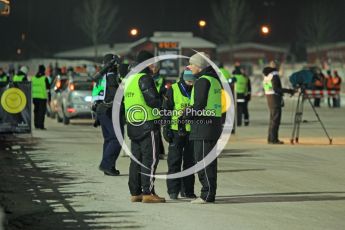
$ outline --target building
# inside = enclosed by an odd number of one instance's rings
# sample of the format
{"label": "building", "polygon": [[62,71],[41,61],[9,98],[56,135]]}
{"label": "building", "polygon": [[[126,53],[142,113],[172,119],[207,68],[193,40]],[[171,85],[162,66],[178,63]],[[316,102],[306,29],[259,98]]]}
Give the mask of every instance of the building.
{"label": "building", "polygon": [[[70,50],[57,53],[54,56],[54,58],[69,59],[78,59],[95,60],[95,47],[93,46],[88,46],[90,47],[85,47],[83,48]],[[106,44],[104,44],[97,46],[97,57],[103,57],[105,54],[110,53],[115,53],[122,56],[123,55],[127,55],[130,51],[129,49],[130,43],[120,43],[112,45]]]}
{"label": "building", "polygon": [[216,44],[199,37],[195,37],[192,32],[154,32],[153,37],[145,37],[131,44],[131,50],[135,53],[143,49],[153,52],[156,55],[159,49],[179,49],[180,54],[188,56],[192,55],[196,52],[192,50],[201,51],[208,53],[212,57],[216,57]]}
{"label": "building", "polygon": [[228,64],[232,64],[236,62],[252,64],[260,64],[269,62],[271,60],[275,60],[284,61],[288,53],[288,49],[274,46],[270,46],[262,44],[254,43],[240,43],[242,44],[237,44],[231,47],[227,45],[221,45],[217,48],[218,58],[220,62]]}
{"label": "building", "polygon": [[[196,51],[201,52],[205,52],[210,55],[212,59],[216,57],[216,44],[208,41],[202,38],[193,36],[193,33],[189,32],[154,32],[153,37],[145,37],[135,42],[130,45],[130,49],[131,51],[129,55],[134,58],[137,53],[141,50],[147,50],[152,52],[155,56],[160,55],[168,54],[183,55],[189,57],[193,55]],[[173,60],[173,59],[162,61],[160,62],[161,66],[161,74],[168,76],[179,76],[181,66],[188,65],[188,59],[184,58],[183,58]]]}
{"label": "building", "polygon": [[333,43],[321,45],[317,47],[308,47],[307,50],[307,59],[309,63],[326,62],[344,63],[345,61],[345,42],[336,42],[338,43]]}
{"label": "building", "polygon": [[[193,55],[196,51],[203,51],[209,54],[213,60],[216,56],[216,44],[199,37],[195,37],[192,32],[154,32],[153,36],[142,38],[132,43],[121,43],[110,46],[106,44],[99,45],[97,50],[98,58],[101,57],[107,53],[114,53],[124,57],[130,61],[134,61],[137,54],[140,50],[146,50],[151,52],[155,55],[172,54],[189,56]],[[54,55],[55,58],[74,59],[78,59],[95,60],[95,48],[92,46],[88,47],[61,52]],[[161,61],[161,74],[168,76],[179,76],[181,66],[187,65],[189,59],[177,59],[173,60],[169,60]]]}

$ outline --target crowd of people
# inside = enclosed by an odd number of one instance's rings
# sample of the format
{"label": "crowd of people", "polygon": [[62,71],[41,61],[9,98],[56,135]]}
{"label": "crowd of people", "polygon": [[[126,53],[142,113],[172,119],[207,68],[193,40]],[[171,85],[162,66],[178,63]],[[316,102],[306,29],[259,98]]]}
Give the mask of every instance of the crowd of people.
{"label": "crowd of people", "polygon": [[31,82],[32,86],[31,94],[34,107],[34,125],[35,129],[46,130],[44,123],[47,111],[47,107],[51,98],[51,85],[57,75],[65,75],[69,72],[86,73],[90,76],[94,74],[99,70],[99,66],[95,65],[85,66],[87,65],[73,67],[69,67],[63,66],[61,67],[49,65],[47,67],[43,65],[39,65],[37,71],[31,71],[31,73],[36,73],[32,75],[29,75],[30,68],[25,65],[19,66],[17,72],[13,65],[10,65],[6,72],[4,68],[0,66],[0,86],[6,86],[9,84],[17,84],[23,82]]}
{"label": "crowd of people", "polygon": [[[159,75],[159,63],[151,64],[138,73],[128,77],[125,82],[124,90],[123,111],[122,115],[127,124],[127,134],[131,141],[131,153],[134,157],[131,161],[129,168],[129,180],[128,184],[132,202],[157,203],[165,202],[165,198],[158,196],[155,191],[154,184],[154,175],[159,162],[160,154],[164,153],[161,129],[163,126],[163,136],[169,144],[167,161],[169,174],[179,173],[182,169],[187,169],[193,166],[195,162],[202,161],[216,145],[222,131],[222,123],[221,98],[222,86],[217,73],[202,56],[206,53],[197,53],[190,58],[189,64],[178,79],[167,89],[164,83],[164,78]],[[205,203],[214,202],[217,188],[217,159],[197,173],[202,186],[200,197],[196,196],[194,189],[195,177],[191,175],[181,178],[167,180],[167,188],[170,199],[176,199],[180,196],[192,199],[192,203]],[[116,167],[116,160],[122,147],[115,135],[114,130],[104,131],[108,128],[102,126],[104,141],[103,158],[99,168],[106,175],[115,176],[120,174]],[[100,95],[107,95],[112,91],[111,87],[118,87],[118,81],[112,81],[108,79],[116,70],[109,67],[106,72],[96,80],[95,87],[99,87],[102,83],[107,82],[98,94],[94,94],[97,116],[102,124],[102,116],[98,111],[102,108],[112,103],[104,98],[100,100]],[[149,51],[140,51],[135,61],[139,64],[154,57]],[[187,112],[187,107],[196,111],[213,110],[214,114],[207,116],[196,116]],[[145,112],[135,114],[135,120],[131,114],[131,108],[140,106]],[[105,66],[116,56],[106,55],[103,62]],[[106,111],[107,120],[111,122],[111,105]],[[162,111],[173,111],[172,113],[154,114],[155,109]],[[117,147],[109,147],[109,140]],[[104,164],[106,157],[111,164]],[[121,133],[125,132],[121,127]]]}
{"label": "crowd of people", "polygon": [[[340,106],[340,93],[342,80],[338,73],[337,69],[333,71],[333,75],[331,70],[327,70],[326,75],[321,72],[323,71],[318,70],[316,74],[317,76],[315,77],[314,88],[317,90],[326,90],[328,91],[326,97],[327,97],[327,101],[328,107],[339,108]],[[315,98],[314,102],[314,106],[316,107],[320,107],[320,104],[322,95],[321,94]]]}
{"label": "crowd of people", "polygon": [[[168,174],[175,174],[187,169],[199,162],[204,162],[204,159],[217,144],[223,128],[224,121],[222,117],[225,112],[222,99],[223,88],[218,74],[204,58],[207,54],[200,52],[190,57],[189,65],[185,67],[180,77],[168,89],[164,88],[164,78],[158,74],[159,65],[151,64],[139,72],[128,77],[125,82],[124,90],[123,111],[121,121],[125,120],[127,127],[127,134],[131,142],[131,152],[132,156],[129,168],[129,180],[128,184],[132,202],[157,203],[165,202],[165,198],[161,197],[156,194],[154,185],[155,173],[159,160],[159,155],[163,153],[162,135],[169,144],[167,161],[168,167]],[[211,203],[215,201],[217,186],[217,158],[197,172],[201,187],[200,195],[197,197],[194,190],[195,178],[193,174],[181,178],[167,179],[167,190],[170,199],[177,199],[181,197],[192,199],[192,203],[200,204]],[[283,144],[278,138],[278,132],[281,115],[281,99],[285,91],[293,94],[294,90],[286,90],[282,88],[276,68],[268,67],[263,71],[264,76],[271,78],[264,81],[264,86],[270,110],[270,126],[268,138],[268,144]],[[251,97],[251,86],[249,78],[240,66],[236,66],[232,74],[219,64],[221,73],[234,88],[236,93],[237,111],[237,125],[241,127],[243,119],[245,127],[249,125],[248,103]],[[116,160],[122,147],[117,139],[114,131],[102,126],[104,138],[103,159],[99,168],[106,175],[115,176],[121,174],[116,168]],[[115,90],[110,94],[111,87],[118,87],[118,81],[110,81],[109,76],[115,76],[116,69],[110,68],[97,80],[96,88],[107,82],[94,96],[97,112],[99,106],[108,106],[107,121],[111,122],[111,100],[99,99],[99,96],[112,95],[109,99],[113,97]],[[140,51],[135,62],[139,64],[155,57],[149,51]],[[106,55],[103,63],[105,67],[116,56]],[[132,108],[138,106],[144,110],[131,115]],[[103,163],[105,158],[111,159],[107,165]],[[212,114],[205,115],[202,111],[212,111]],[[155,109],[164,112],[159,114],[154,113]],[[113,143],[113,147],[109,147],[109,141]],[[121,133],[125,133],[122,126]],[[190,110],[195,112],[186,112]]]}
{"label": "crowd of people", "polygon": [[[168,174],[174,174],[190,168],[198,162],[203,162],[205,158],[216,145],[221,135],[224,123],[224,102],[222,98],[224,92],[219,75],[216,71],[206,60],[207,54],[202,52],[191,56],[181,75],[170,87],[166,87],[166,80],[159,72],[159,63],[151,64],[139,72],[128,77],[124,83],[124,97],[120,107],[120,130],[123,136],[125,131],[124,126],[131,143],[131,152],[132,156],[129,168],[129,180],[128,184],[132,202],[157,203],[165,202],[165,198],[158,196],[155,191],[154,182],[156,169],[160,159],[164,156],[163,138],[169,143],[167,156]],[[114,104],[114,97],[123,79],[130,70],[130,65],[122,63],[117,55],[109,54],[104,56],[102,69],[95,67],[90,71],[98,74],[94,75],[94,88],[92,92],[93,106],[97,121],[101,127],[104,140],[102,151],[102,159],[98,167],[106,176],[115,176],[120,175],[120,171],[116,168],[116,162],[122,147],[116,136],[113,127],[112,113]],[[167,189],[170,199],[177,199],[181,197],[192,199],[192,203],[200,204],[211,203],[215,201],[217,186],[217,158],[197,172],[201,187],[200,195],[196,196],[194,189],[195,181],[194,174],[179,178],[167,180]],[[282,98],[285,93],[293,95],[295,90],[282,88],[278,66],[272,65],[263,68],[263,87],[267,100],[270,118],[267,142],[271,144],[283,144],[278,135],[281,118]],[[237,126],[246,126],[250,125],[248,105],[251,99],[251,82],[246,72],[240,65],[236,65],[232,74],[220,64],[220,72],[234,90],[236,103],[236,118]],[[46,68],[40,65],[36,74],[30,78],[32,85],[32,95],[34,107],[34,125],[36,129],[45,130],[44,120],[52,75],[74,70],[66,68],[55,69],[56,73],[52,73],[52,68]],[[315,89],[340,91],[341,79],[335,70],[332,75],[328,70],[326,77],[320,72],[314,83]],[[8,74],[0,67],[0,84],[22,82],[29,81],[28,74],[29,70],[27,66],[21,66],[16,73]],[[144,50],[138,53],[135,62],[139,64],[155,57],[151,53]],[[327,100],[329,106],[340,107],[340,97],[333,96]],[[139,106],[145,110],[131,115],[132,108]],[[320,98],[315,98],[315,106],[320,106]],[[81,67],[76,71],[87,71],[87,67]],[[153,110],[164,111],[158,115]],[[213,111],[205,116],[205,111]]]}

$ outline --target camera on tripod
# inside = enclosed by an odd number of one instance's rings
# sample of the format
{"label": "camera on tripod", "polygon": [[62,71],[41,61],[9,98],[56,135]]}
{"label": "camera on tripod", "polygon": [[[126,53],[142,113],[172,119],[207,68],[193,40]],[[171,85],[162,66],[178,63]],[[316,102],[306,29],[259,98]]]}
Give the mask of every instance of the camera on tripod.
{"label": "camera on tripod", "polygon": [[289,78],[289,80],[292,85],[294,89],[303,89],[301,90],[309,89],[313,89],[314,85],[314,82],[317,80],[318,76],[316,72],[315,72],[311,69],[303,69],[292,74]]}
{"label": "camera on tripod", "polygon": [[317,120],[320,124],[329,140],[329,144],[332,144],[332,139],[329,135],[320,117],[311,101],[310,96],[307,91],[313,91],[314,87],[314,82],[317,80],[321,80],[320,76],[321,70],[316,67],[312,67],[293,73],[289,78],[289,79],[294,89],[300,89],[299,96],[298,94],[297,104],[295,112],[295,116],[293,125],[293,129],[290,141],[290,144],[299,143],[300,126],[301,126],[304,108],[304,101],[308,101],[314,113],[317,118]]}

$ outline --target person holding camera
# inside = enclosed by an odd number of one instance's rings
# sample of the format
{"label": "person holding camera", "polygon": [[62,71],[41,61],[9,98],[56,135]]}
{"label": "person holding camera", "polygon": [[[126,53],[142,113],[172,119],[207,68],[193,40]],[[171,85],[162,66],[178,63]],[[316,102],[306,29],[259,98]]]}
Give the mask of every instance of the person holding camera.
{"label": "person holding camera", "polygon": [[[173,116],[166,116],[165,120],[167,124],[163,127],[163,134],[166,141],[169,142],[168,155],[167,164],[168,162],[168,174],[177,173],[181,171],[181,165],[183,170],[186,170],[194,165],[193,144],[189,139],[189,135],[191,127],[187,120],[181,120],[181,116],[178,116],[178,113],[182,113],[185,108],[189,106],[193,84],[196,79],[190,70],[186,69],[179,81],[173,84],[171,88],[167,90],[167,100],[164,100],[163,107],[164,111],[171,112]],[[194,174],[183,178],[171,179],[167,180],[167,186],[169,197],[174,200],[176,200],[180,192],[181,197],[191,198],[195,199],[194,188],[195,179]]]}
{"label": "person holding camera", "polygon": [[263,70],[264,79],[263,82],[263,86],[267,101],[270,113],[270,117],[268,135],[268,144],[284,144],[284,142],[279,140],[278,136],[279,128],[281,120],[281,113],[283,104],[283,100],[282,98],[284,93],[288,93],[292,95],[296,92],[292,89],[288,89],[282,88],[282,86],[278,71],[275,67],[265,67]]}
{"label": "person holding camera", "polygon": [[[115,164],[121,150],[121,144],[116,137],[114,130],[112,119],[112,110],[113,102],[116,91],[119,86],[120,81],[119,80],[118,71],[119,57],[113,54],[106,54],[103,59],[103,63],[104,67],[102,73],[96,77],[96,83],[92,93],[94,104],[95,105],[94,109],[96,113],[97,120],[101,127],[104,140],[103,147],[103,153],[101,162],[99,166],[99,169],[104,172],[105,175],[110,176],[116,176],[120,175],[120,171],[116,169]],[[123,119],[120,118],[121,128],[123,134]],[[120,111],[120,116],[123,115],[123,111]]]}

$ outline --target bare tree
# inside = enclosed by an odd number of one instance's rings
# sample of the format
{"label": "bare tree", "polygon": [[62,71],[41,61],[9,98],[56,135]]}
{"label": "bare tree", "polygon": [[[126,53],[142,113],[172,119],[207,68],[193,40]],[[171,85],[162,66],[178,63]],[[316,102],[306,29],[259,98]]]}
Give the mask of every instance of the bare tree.
{"label": "bare tree", "polygon": [[220,0],[220,2],[213,4],[212,7],[214,19],[214,26],[213,24],[215,38],[221,43],[227,44],[231,47],[235,44],[241,42],[248,41],[252,39],[255,32],[255,28],[253,25],[252,15],[249,7],[246,0]]}
{"label": "bare tree", "polygon": [[327,1],[327,2],[319,0],[311,3],[304,7],[300,15],[300,28],[298,32],[300,38],[309,45],[315,46],[317,53],[319,53],[319,49],[321,44],[325,43],[330,42],[336,39],[338,28],[338,16],[336,13],[336,7],[333,3],[333,1]]}
{"label": "bare tree", "polygon": [[118,7],[112,4],[112,1],[108,0],[85,0],[80,8],[76,10],[76,14],[75,21],[78,26],[84,33],[89,39],[92,43],[94,47],[95,59],[97,59],[98,55],[98,45],[102,42],[106,41],[114,31],[118,25],[119,20],[115,20],[118,14]]}

